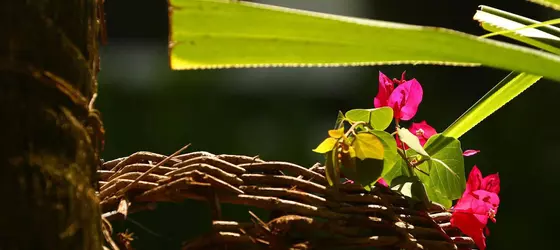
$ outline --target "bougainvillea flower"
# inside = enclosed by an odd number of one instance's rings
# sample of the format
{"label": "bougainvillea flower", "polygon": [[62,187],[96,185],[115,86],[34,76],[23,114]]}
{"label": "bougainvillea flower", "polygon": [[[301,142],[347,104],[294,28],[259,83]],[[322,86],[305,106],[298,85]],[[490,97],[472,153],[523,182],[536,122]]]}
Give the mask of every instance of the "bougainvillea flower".
{"label": "bougainvillea flower", "polygon": [[406,71],[403,71],[402,76],[401,74],[401,79],[399,80],[395,78],[393,78],[393,82],[397,84],[401,84],[407,81],[405,79]]}
{"label": "bougainvillea flower", "polygon": [[[417,136],[419,140],[421,145],[424,146],[428,139],[432,136],[438,133],[436,131],[433,127],[431,127],[425,120],[418,123],[414,123],[409,127],[409,131]],[[403,144],[400,140],[398,136],[396,136],[397,147],[403,149]],[[404,145],[406,149],[409,148],[405,145]]]}
{"label": "bougainvillea flower", "polygon": [[412,119],[415,115],[422,100],[423,92],[422,88],[419,82],[414,78],[399,85],[398,87],[394,89],[389,98],[388,102],[388,106],[392,108],[394,113],[394,116],[397,122],[400,120],[408,120]]}
{"label": "bougainvillea flower", "polygon": [[434,128],[427,124],[425,120],[422,121],[418,123],[414,123],[410,126],[409,131],[414,134],[418,137],[422,146],[426,143],[429,138],[434,135],[438,133],[436,131]]}
{"label": "bougainvillea flower", "polygon": [[476,150],[468,149],[470,150],[466,150],[463,152],[463,156],[469,157],[467,156],[472,156],[480,152],[480,150]]}
{"label": "bougainvillea flower", "polygon": [[[409,120],[413,118],[416,113],[423,96],[423,91],[420,84],[415,78],[407,81],[405,79],[405,72],[401,75],[401,80],[394,79],[392,80],[381,72],[379,72],[379,90],[377,95],[374,99],[374,106],[377,108],[387,106],[391,107],[394,112],[394,116],[397,122],[401,120]],[[398,85],[395,89],[395,84]]]}
{"label": "bougainvillea flower", "polygon": [[485,232],[488,236],[487,222],[489,218],[495,223],[495,216],[497,212],[500,201],[498,195],[500,188],[500,182],[498,174],[492,174],[482,178],[482,174],[478,168],[474,166],[469,175],[466,186],[466,189],[462,196],[452,210],[452,215],[451,222],[452,226],[459,228],[461,231],[472,238],[480,249],[483,250],[486,248],[485,237]]}
{"label": "bougainvillea flower", "polygon": [[383,178],[379,178],[377,182],[383,186],[388,187],[388,184]]}
{"label": "bougainvillea flower", "polygon": [[381,72],[379,72],[379,87],[377,96],[374,99],[374,107],[378,108],[381,107],[388,106],[388,101],[390,96],[394,89],[394,82],[389,78]]}

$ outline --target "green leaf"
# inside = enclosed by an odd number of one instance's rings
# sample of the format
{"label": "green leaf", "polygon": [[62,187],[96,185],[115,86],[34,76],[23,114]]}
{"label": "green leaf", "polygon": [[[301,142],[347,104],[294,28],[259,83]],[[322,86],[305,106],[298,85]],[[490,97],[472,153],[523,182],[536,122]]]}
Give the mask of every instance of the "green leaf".
{"label": "green leaf", "polygon": [[420,143],[420,142],[417,136],[411,133],[408,129],[404,128],[398,128],[397,133],[401,141],[403,142],[412,149],[421,155],[426,157],[430,157],[430,156],[424,149]]}
{"label": "green leaf", "polygon": [[382,142],[377,137],[370,133],[364,132],[360,132],[362,133],[357,133],[352,145],[355,149],[356,157],[362,160],[368,159],[374,159],[383,160],[384,156],[384,148]]}
{"label": "green leaf", "polygon": [[188,69],[250,67],[293,66],[357,66],[387,64],[416,64],[420,63],[471,66],[482,65],[546,76],[560,81],[560,57],[555,55],[516,45],[485,39],[459,32],[437,27],[426,27],[340,16],[291,9],[247,2],[234,3],[227,0],[170,0],[171,9],[170,60],[172,69]]}
{"label": "green leaf", "polygon": [[558,24],[560,19],[556,19],[544,22],[541,22],[501,10],[486,6],[481,6],[472,19],[479,21],[484,29],[488,30],[495,33],[486,34],[480,37],[487,37],[497,35],[503,35],[556,54],[560,54],[560,50],[557,45],[560,45],[560,29],[551,25],[554,24]]}
{"label": "green leaf", "polygon": [[411,190],[412,198],[418,200],[423,204],[425,208],[429,208],[430,201],[428,195],[427,190],[421,180],[417,177],[415,178],[417,179],[412,182]]}
{"label": "green leaf", "polygon": [[326,177],[328,182],[330,186],[333,186],[338,187],[339,181],[340,183],[340,166],[338,166],[338,161],[337,161],[335,152],[331,151],[326,153],[326,160],[325,167]]}
{"label": "green leaf", "polygon": [[458,138],[511,100],[538,81],[542,77],[527,74],[525,73],[516,73],[512,72],[487,93],[452,124],[441,134],[449,137]]}
{"label": "green leaf", "polygon": [[353,109],[351,110],[350,110],[345,113],[345,117],[350,120],[354,122],[362,121],[363,122],[369,123],[370,122],[370,118],[371,110],[373,109]]}
{"label": "green leaf", "polygon": [[[393,185],[393,180],[399,176],[408,176],[408,169],[407,171],[408,166],[406,162],[401,158],[398,158],[394,165],[388,170],[387,171],[383,170],[382,176],[386,182],[390,185]],[[412,149],[408,151],[412,152]]]}
{"label": "green leaf", "polygon": [[416,201],[422,202],[424,206],[428,206],[430,202],[429,201],[427,192],[424,185],[421,181],[417,176],[412,176],[402,175],[404,176],[399,176],[395,178],[391,184],[391,189],[411,198]]}
{"label": "green leaf", "polygon": [[339,110],[337,117],[335,125],[335,129],[338,129],[344,126],[345,117],[343,113],[340,111]]}
{"label": "green leaf", "polygon": [[[431,162],[430,163],[436,162],[440,165],[444,167],[450,172],[455,175],[458,176],[457,173],[456,173],[443,161],[436,158],[430,158]],[[431,165],[433,164],[430,164],[429,169],[430,171],[431,169]]]}
{"label": "green leaf", "polygon": [[383,165],[384,165],[382,160],[367,158],[363,160],[356,158],[355,162],[356,172],[356,176],[354,180],[361,184],[365,189],[369,191],[369,187],[375,183],[381,176],[383,169]]}
{"label": "green leaf", "polygon": [[433,188],[429,188],[425,186],[426,188],[426,192],[430,201],[440,204],[447,208],[450,208],[452,204],[452,200],[447,198],[446,197],[442,195],[440,191]]}
{"label": "green leaf", "polygon": [[337,142],[339,140],[331,137],[327,138],[316,148],[312,150],[315,152],[320,153],[326,153],[333,150]]}
{"label": "green leaf", "polygon": [[329,136],[333,138],[339,139],[339,138],[343,137],[344,133],[344,128],[338,128],[340,129],[330,130],[328,132]]}
{"label": "green leaf", "polygon": [[540,4],[544,6],[558,10],[560,10],[560,0],[528,0],[535,3]]}
{"label": "green leaf", "polygon": [[[452,140],[446,146],[432,155],[432,158],[421,164],[417,167],[429,173],[429,177],[423,174],[418,174],[418,176],[422,181],[425,184],[429,198],[433,201],[444,204],[449,204],[444,200],[454,200],[460,198],[465,188],[466,181],[465,179],[464,160],[460,143],[457,139],[452,138],[448,138],[444,140]],[[430,137],[425,146],[429,148],[431,144],[438,141],[438,137],[442,137],[441,133]],[[450,168],[454,173],[450,172],[442,163],[442,162]],[[429,164],[433,164],[430,169]],[[439,160],[434,161],[434,158]]]}
{"label": "green leaf", "polygon": [[[527,44],[547,51],[552,53],[559,54],[560,54],[560,48],[558,48],[554,46],[544,42],[538,40],[523,36],[519,35],[516,33],[506,33],[502,35],[513,39]],[[492,32],[496,32],[507,31],[507,30],[495,27],[490,24],[482,22],[481,25],[484,29]]]}
{"label": "green leaf", "polygon": [[347,118],[355,122],[360,121],[366,122],[373,128],[379,130],[384,130],[391,124],[393,117],[393,112],[392,108],[388,107],[380,107],[382,108],[366,109],[357,109],[349,110],[345,115]]}
{"label": "green leaf", "polygon": [[381,142],[383,146],[384,150],[384,157],[383,159],[384,163],[383,170],[383,174],[391,170],[395,163],[399,158],[399,156],[397,153],[397,147],[396,142],[393,136],[392,136],[388,133],[384,131],[376,130],[370,130],[369,132],[375,135]]}
{"label": "green leaf", "polygon": [[418,179],[413,176],[402,175],[397,177],[393,179],[390,186],[392,190],[397,191],[406,196],[411,198],[413,197],[412,192],[412,184],[416,179]]}
{"label": "green leaf", "polygon": [[425,149],[430,155],[434,155],[446,147],[450,144],[455,142],[456,140],[455,138],[447,136],[441,133],[431,136],[430,138],[432,142],[429,144],[425,143]]}
{"label": "green leaf", "polygon": [[498,27],[512,31],[524,36],[541,39],[541,38],[546,39],[554,40],[558,41],[560,37],[560,28],[551,25],[559,23],[555,20],[551,20],[545,22],[541,22],[519,15],[488,6],[481,5],[473,18],[478,20],[479,19],[488,23],[490,23]]}

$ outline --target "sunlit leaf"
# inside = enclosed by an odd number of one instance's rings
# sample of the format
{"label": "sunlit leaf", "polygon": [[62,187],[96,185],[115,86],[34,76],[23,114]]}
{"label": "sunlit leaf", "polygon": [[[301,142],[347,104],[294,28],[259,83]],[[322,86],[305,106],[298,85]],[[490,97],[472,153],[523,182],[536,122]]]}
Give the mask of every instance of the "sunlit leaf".
{"label": "sunlit leaf", "polygon": [[399,155],[397,153],[397,147],[396,143],[395,138],[388,133],[384,131],[376,130],[372,130],[368,132],[370,132],[379,138],[383,146],[384,150],[384,155],[383,162],[384,160],[383,173],[384,173],[388,172],[395,164],[395,162],[399,159]]}
{"label": "sunlit leaf", "polygon": [[353,109],[346,112],[345,116],[349,119],[355,122],[360,121],[366,122],[375,129],[380,130],[385,130],[389,126],[392,121],[393,117],[393,112],[392,108],[388,107],[380,107],[382,108],[366,109]]}
{"label": "sunlit leaf", "polygon": [[[554,46],[536,39],[531,38],[520,35],[516,33],[507,33],[502,35],[527,44],[547,51],[553,53],[560,55],[560,48]],[[505,31],[504,29],[498,28],[496,27],[486,23],[482,23],[481,26],[486,30],[493,32]]]}
{"label": "sunlit leaf", "polygon": [[560,45],[560,29],[550,25],[559,23],[560,19],[551,20],[545,22],[541,22],[511,13],[486,6],[481,6],[480,8],[472,18],[480,22],[482,27],[486,30],[493,32],[480,37],[487,37],[495,35],[503,35],[508,37],[542,49],[556,54],[560,54],[560,48],[557,47]]}
{"label": "sunlit leaf", "polygon": [[560,80],[560,57],[555,55],[516,45],[484,39],[463,33],[436,27],[425,27],[318,13],[245,2],[236,3],[226,0],[170,0],[171,7],[170,61],[172,69],[188,69],[246,67],[297,66],[362,66],[366,65],[419,63],[472,66],[483,65],[505,69],[526,72]]}
{"label": "sunlit leaf", "polygon": [[445,130],[442,134],[449,137],[458,138],[471,129],[483,120],[490,115],[538,81],[542,77],[527,74],[525,73],[516,73],[512,72],[486,94]]}
{"label": "sunlit leaf", "polygon": [[440,133],[430,137],[431,141],[430,144],[425,143],[425,149],[430,155],[434,155],[435,154],[446,147],[450,144],[456,141],[456,139],[452,137]]}
{"label": "sunlit leaf", "polygon": [[[492,36],[503,35],[507,34],[512,33],[522,32],[527,30],[531,30],[535,28],[547,27],[556,29],[557,28],[551,25],[553,25],[560,24],[560,18],[550,20],[541,22],[536,21],[532,21],[535,23],[529,25],[525,25],[518,28],[504,28],[504,30],[500,31],[496,31],[491,33],[480,36],[481,37],[487,38]],[[560,41],[560,37],[556,35],[544,32],[553,40]],[[477,16],[475,13],[474,19],[477,20]],[[480,22],[485,22],[484,19],[481,19]],[[500,27],[499,23],[495,25]],[[490,22],[487,23],[491,23],[491,20]]]}
{"label": "sunlit leaf", "polygon": [[333,138],[337,138],[335,139],[341,138],[344,134],[344,128],[338,128],[340,129],[330,130],[328,132],[329,136]]}
{"label": "sunlit leaf", "polygon": [[397,133],[401,141],[403,142],[412,149],[421,155],[428,157],[429,157],[429,155],[424,149],[419,140],[417,136],[411,133],[408,129],[404,128],[398,128]]}
{"label": "sunlit leaf", "polygon": [[390,186],[392,190],[400,192],[402,194],[411,198],[413,197],[412,192],[412,184],[414,180],[416,180],[417,179],[413,176],[401,175],[403,176],[398,176],[392,180]]}
{"label": "sunlit leaf", "polygon": [[[446,200],[450,201],[460,198],[465,188],[466,179],[465,179],[464,160],[460,143],[457,139],[447,138],[450,142],[431,156],[433,157],[417,167],[429,173],[429,176],[419,173],[418,176],[422,181],[425,184],[429,198],[433,201],[444,204],[450,204]],[[441,134],[438,134],[431,137],[426,144],[427,148],[429,148],[431,144],[437,141]],[[446,168],[442,163],[444,163],[453,173]],[[431,163],[433,167],[429,168],[429,163]],[[433,160],[434,158],[439,160]]]}
{"label": "sunlit leaf", "polygon": [[333,150],[338,140],[339,139],[337,139],[330,137],[328,138],[326,138],[317,148],[313,149],[314,152],[321,153],[325,153]]}
{"label": "sunlit leaf", "polygon": [[560,0],[528,0],[530,1],[548,7],[558,10],[560,10]]}
{"label": "sunlit leaf", "polygon": [[372,134],[367,132],[357,133],[355,139],[352,145],[355,149],[356,157],[361,160],[370,159],[374,159],[383,160],[384,156],[384,148],[381,140]]}
{"label": "sunlit leaf", "polygon": [[[519,34],[528,37],[543,39],[549,39],[555,41],[560,41],[560,28],[550,25],[543,25],[542,22],[492,7],[481,5],[473,17],[476,20],[492,24],[496,26]],[[556,25],[557,21],[552,20],[546,22]]]}
{"label": "sunlit leaf", "polygon": [[430,200],[431,201],[439,204],[442,205],[447,208],[450,208],[452,204],[452,200],[445,197],[439,190],[432,188],[426,188],[426,191]]}
{"label": "sunlit leaf", "polygon": [[354,122],[362,121],[363,122],[369,123],[370,119],[370,113],[372,109],[354,109],[347,111],[345,114],[346,118]]}
{"label": "sunlit leaf", "polygon": [[388,107],[381,107],[372,110],[371,113],[370,125],[375,129],[380,130],[384,130],[391,124],[393,116],[393,112],[392,108]]}
{"label": "sunlit leaf", "polygon": [[[408,169],[407,171],[408,166],[406,162],[401,158],[398,158],[394,165],[389,169],[388,170],[383,172],[382,176],[386,182],[390,185],[393,185],[393,180],[399,176],[404,176],[402,175],[408,176]],[[413,152],[413,150],[407,150],[407,152]]]}
{"label": "sunlit leaf", "polygon": [[420,201],[427,207],[429,203],[428,195],[424,185],[421,181],[417,176],[412,176],[402,175],[394,178],[391,184],[391,190],[397,191],[406,196],[411,198],[416,201]]}
{"label": "sunlit leaf", "polygon": [[[442,166],[446,169],[453,174],[457,176],[457,174],[443,161],[439,159],[431,157],[433,158],[429,159],[433,162],[435,162],[440,163],[438,164]],[[430,165],[430,169],[431,171],[431,167]]]}
{"label": "sunlit leaf", "polygon": [[335,125],[335,129],[338,129],[344,126],[344,122],[345,118],[344,114],[340,111],[339,110],[337,117]]}
{"label": "sunlit leaf", "polygon": [[326,153],[326,158],[325,169],[327,180],[330,186],[333,186],[338,187],[338,186],[340,179],[340,167],[336,158],[336,153],[332,151]]}

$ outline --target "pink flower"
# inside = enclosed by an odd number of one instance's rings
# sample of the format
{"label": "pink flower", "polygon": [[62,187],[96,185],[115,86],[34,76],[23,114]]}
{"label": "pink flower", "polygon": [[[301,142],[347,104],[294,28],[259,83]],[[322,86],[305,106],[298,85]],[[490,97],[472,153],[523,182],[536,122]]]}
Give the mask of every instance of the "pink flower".
{"label": "pink flower", "polygon": [[485,237],[489,232],[486,226],[489,218],[495,223],[495,216],[497,212],[500,201],[498,195],[500,188],[500,182],[498,174],[491,174],[482,179],[482,174],[478,168],[474,166],[469,175],[465,191],[453,209],[451,221],[451,225],[458,228],[464,233],[472,238],[480,249],[484,250],[486,246]]}
{"label": "pink flower", "polygon": [[388,187],[388,184],[383,178],[379,178],[377,182],[381,185],[387,187]]}
{"label": "pink flower", "polygon": [[[409,127],[409,131],[417,136],[421,144],[423,147],[429,138],[437,133],[435,129],[426,123],[426,121],[425,120],[418,123],[414,123]],[[398,136],[396,136],[397,147],[401,148],[402,149],[403,148],[403,144],[400,140]],[[405,145],[404,144],[405,148],[409,148]]]}
{"label": "pink flower", "polygon": [[406,71],[403,71],[402,76],[401,74],[401,79],[399,80],[395,78],[393,78],[393,82],[397,84],[401,84],[407,81],[405,79]]}
{"label": "pink flower", "polygon": [[[392,107],[396,121],[413,119],[417,111],[423,95],[423,91],[421,85],[415,78],[407,81],[404,78],[406,73],[402,73],[401,80],[396,79],[392,80],[386,76],[381,72],[379,72],[379,91],[374,100],[374,106],[377,108],[387,106]],[[395,84],[399,85],[395,89]]]}
{"label": "pink flower", "polygon": [[397,122],[400,120],[408,120],[412,119],[415,115],[418,109],[420,103],[422,99],[423,93],[422,87],[416,79],[411,80],[407,81],[397,87],[393,92],[389,98],[388,102],[388,106],[392,108],[394,112],[394,116]]}
{"label": "pink flower", "polygon": [[377,96],[374,99],[374,106],[377,108],[381,107],[388,106],[388,101],[390,96],[394,89],[394,82],[389,78],[381,72],[379,72],[379,87]]}
{"label": "pink flower", "polygon": [[480,150],[474,150],[468,149],[470,150],[466,150],[463,152],[463,156],[467,156],[466,157],[474,155],[480,152]]}

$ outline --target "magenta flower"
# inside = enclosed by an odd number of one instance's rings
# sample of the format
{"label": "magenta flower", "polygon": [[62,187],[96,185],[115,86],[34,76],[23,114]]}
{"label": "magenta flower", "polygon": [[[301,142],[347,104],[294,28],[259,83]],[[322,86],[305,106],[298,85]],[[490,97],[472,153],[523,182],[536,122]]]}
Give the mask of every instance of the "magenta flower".
{"label": "magenta flower", "polygon": [[388,184],[383,178],[379,178],[377,182],[381,185],[387,187],[388,187]]}
{"label": "magenta flower", "polygon": [[434,128],[427,124],[425,120],[422,121],[418,123],[414,123],[410,126],[409,131],[414,134],[418,137],[422,146],[426,143],[429,138],[434,135],[438,133],[436,131]]}
{"label": "magenta flower", "polygon": [[[436,130],[428,124],[427,124],[425,120],[418,123],[414,123],[409,127],[409,131],[417,136],[419,140],[421,145],[424,146],[428,139],[432,136],[436,134],[437,134]],[[398,136],[396,136],[397,147],[403,149],[403,144],[400,140]],[[405,148],[409,148],[405,145],[404,149]]]}
{"label": "magenta flower", "polygon": [[489,235],[489,231],[486,226],[489,218],[495,223],[495,216],[497,212],[500,201],[498,195],[500,188],[500,182],[498,174],[491,174],[482,179],[482,174],[478,168],[474,166],[469,175],[465,191],[452,211],[451,225],[458,228],[464,233],[472,238],[480,249],[484,250],[486,246],[485,235]]}
{"label": "magenta flower", "polygon": [[[421,85],[415,78],[407,81],[404,78],[405,74],[403,73],[401,81],[396,79],[392,80],[386,76],[381,72],[379,72],[379,91],[374,100],[374,106],[377,108],[387,106],[392,107],[396,121],[412,119],[415,115],[422,100],[423,92]],[[395,89],[395,84],[399,85]]]}
{"label": "magenta flower", "polygon": [[390,96],[394,89],[394,82],[389,78],[381,72],[379,72],[379,87],[377,96],[374,99],[374,106],[377,108],[381,107],[388,106],[388,101]]}
{"label": "magenta flower", "polygon": [[397,87],[393,92],[389,98],[388,102],[388,106],[392,108],[394,112],[394,116],[397,121],[404,120],[408,120],[412,119],[415,115],[418,109],[420,103],[422,99],[423,93],[422,87],[416,79],[411,80],[407,81]]}

